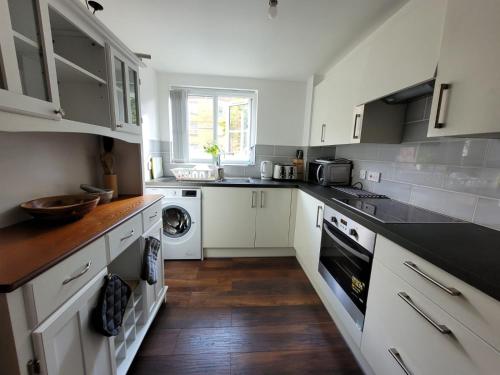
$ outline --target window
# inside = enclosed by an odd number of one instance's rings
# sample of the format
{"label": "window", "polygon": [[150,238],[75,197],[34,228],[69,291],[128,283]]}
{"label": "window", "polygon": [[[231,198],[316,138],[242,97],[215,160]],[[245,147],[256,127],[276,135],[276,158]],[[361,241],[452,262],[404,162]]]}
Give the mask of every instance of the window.
{"label": "window", "polygon": [[173,148],[173,162],[211,162],[211,156],[204,152],[204,146],[208,144],[217,144],[222,151],[221,159],[223,164],[248,164],[252,162],[252,145],[255,134],[256,92],[252,91],[216,89],[182,88],[171,88],[170,95],[170,100]]}

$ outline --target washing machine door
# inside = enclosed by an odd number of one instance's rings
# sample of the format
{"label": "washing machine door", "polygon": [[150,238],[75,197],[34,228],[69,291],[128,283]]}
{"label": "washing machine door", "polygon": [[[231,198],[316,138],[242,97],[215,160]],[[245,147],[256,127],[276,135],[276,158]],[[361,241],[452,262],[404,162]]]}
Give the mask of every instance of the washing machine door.
{"label": "washing machine door", "polygon": [[175,205],[170,205],[163,208],[162,212],[163,224],[163,232],[165,236],[172,238],[179,238],[187,234],[191,228],[192,222],[191,217],[187,211],[183,208],[179,206]]}

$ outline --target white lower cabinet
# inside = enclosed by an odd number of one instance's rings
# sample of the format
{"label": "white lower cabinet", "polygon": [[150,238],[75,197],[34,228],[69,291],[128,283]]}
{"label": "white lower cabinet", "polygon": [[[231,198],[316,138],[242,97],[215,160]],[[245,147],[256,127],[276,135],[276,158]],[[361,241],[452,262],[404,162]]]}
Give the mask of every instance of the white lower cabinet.
{"label": "white lower cabinet", "polygon": [[257,201],[257,189],[225,187],[210,187],[202,189],[202,220],[203,226],[202,230],[203,248],[245,248],[254,247],[255,241],[255,220]]}
{"label": "white lower cabinet", "polygon": [[289,238],[291,205],[292,194],[291,189],[283,189],[279,188],[267,189],[224,187],[204,187],[202,191],[203,248],[244,248],[267,247],[287,247]]}
{"label": "white lower cabinet", "polygon": [[500,367],[500,354],[480,338],[403,280],[375,259],[373,266],[361,349],[363,354],[372,367],[375,373],[380,375],[403,374],[425,375],[430,374],[460,374],[464,375],[485,374],[497,374]]}
{"label": "white lower cabinet", "polygon": [[110,339],[92,330],[91,317],[92,311],[96,304],[98,296],[103,285],[107,270],[105,269],[81,289],[32,333],[35,353],[39,361],[41,374],[57,374],[61,375],[96,374],[108,375],[113,373],[114,355],[111,348]]}
{"label": "white lower cabinet", "polygon": [[289,239],[292,189],[283,189],[269,188],[267,189],[259,189],[259,202],[256,219],[256,226],[255,247],[287,247],[289,243]]}
{"label": "white lower cabinet", "polygon": [[305,193],[299,190],[297,192],[296,215],[294,241],[294,247],[296,251],[296,255],[300,261],[308,270],[317,272],[319,259],[319,254],[321,243],[321,239],[323,216],[324,204],[320,201]]}

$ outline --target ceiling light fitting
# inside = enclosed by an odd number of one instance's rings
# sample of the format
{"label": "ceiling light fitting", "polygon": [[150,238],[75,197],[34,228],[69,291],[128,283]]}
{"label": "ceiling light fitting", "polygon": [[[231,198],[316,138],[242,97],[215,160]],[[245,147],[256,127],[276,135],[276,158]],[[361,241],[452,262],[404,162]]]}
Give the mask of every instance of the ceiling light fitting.
{"label": "ceiling light fitting", "polygon": [[269,6],[268,15],[269,19],[275,19],[277,16],[278,10],[277,12],[278,0],[269,0]]}

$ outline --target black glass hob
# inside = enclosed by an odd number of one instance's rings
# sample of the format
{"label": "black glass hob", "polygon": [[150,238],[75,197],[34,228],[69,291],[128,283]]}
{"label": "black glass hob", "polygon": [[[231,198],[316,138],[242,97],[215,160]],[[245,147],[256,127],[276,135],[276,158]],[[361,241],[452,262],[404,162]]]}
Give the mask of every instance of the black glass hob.
{"label": "black glass hob", "polygon": [[384,223],[463,223],[464,221],[414,206],[396,201],[388,198],[378,198],[374,199],[368,198],[332,198],[368,215]]}

